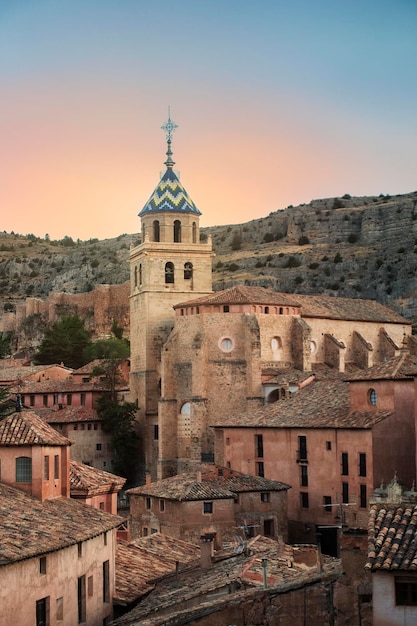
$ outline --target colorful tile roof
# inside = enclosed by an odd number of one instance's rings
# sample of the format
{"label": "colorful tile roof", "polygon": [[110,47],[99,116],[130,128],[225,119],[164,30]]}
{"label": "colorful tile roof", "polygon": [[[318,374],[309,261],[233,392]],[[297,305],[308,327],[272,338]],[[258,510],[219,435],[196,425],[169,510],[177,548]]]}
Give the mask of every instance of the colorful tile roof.
{"label": "colorful tile roof", "polygon": [[0,482],[0,566],[55,551],[92,538],[100,534],[113,529],[123,522],[122,518],[66,498],[58,498],[42,501],[30,496],[19,490],[4,484]]}
{"label": "colorful tile roof", "polygon": [[215,425],[221,427],[304,428],[302,429],[312,428],[367,429],[390,416],[392,412],[384,410],[351,411],[349,396],[349,383],[336,379],[317,380],[298,391],[287,399],[283,399],[243,415],[219,417]]}
{"label": "colorful tile roof", "polygon": [[219,468],[228,475],[221,476],[218,472],[219,466],[202,465],[201,480],[198,472],[188,472],[164,479],[148,485],[132,488],[126,492],[130,495],[143,495],[179,501],[188,501],[222,499],[231,499],[238,493],[248,492],[277,491],[289,490],[290,486],[281,482],[257,476],[246,475],[227,468]]}
{"label": "colorful tile roof", "polygon": [[80,463],[74,460],[70,460],[70,479],[71,495],[73,491],[82,492],[100,491],[112,488],[112,491],[118,491],[122,488],[126,481],[126,479],[100,469]]}
{"label": "colorful tile roof", "polygon": [[179,180],[172,167],[168,167],[155,189],[153,193],[143,208],[138,215],[141,217],[148,213],[172,212],[187,213],[192,213],[197,215],[201,215],[201,213],[192,200]]}
{"label": "colorful tile roof", "polygon": [[0,421],[0,445],[7,446],[40,445],[63,446],[70,446],[71,442],[51,427],[40,417],[32,411],[24,410],[20,412],[16,412]]}
{"label": "colorful tile roof", "polygon": [[417,571],[417,504],[406,504],[398,505],[390,504],[373,504],[370,509],[368,525],[368,554],[365,568],[373,571],[384,570],[394,571],[399,570]]}

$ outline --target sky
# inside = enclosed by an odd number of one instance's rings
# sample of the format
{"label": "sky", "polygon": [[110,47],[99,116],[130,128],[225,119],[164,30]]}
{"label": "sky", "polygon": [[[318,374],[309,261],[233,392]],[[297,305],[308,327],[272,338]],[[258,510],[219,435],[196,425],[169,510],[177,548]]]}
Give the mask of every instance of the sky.
{"label": "sky", "polygon": [[108,238],[141,230],[138,215],[165,169],[166,137],[161,127],[169,116],[178,125],[172,141],[173,157],[182,182],[202,214],[200,226],[241,223],[268,215],[272,211],[326,197],[407,193],[417,189],[417,1],[411,0],[149,0],[0,0],[0,230],[57,239],[70,235],[73,239]]}

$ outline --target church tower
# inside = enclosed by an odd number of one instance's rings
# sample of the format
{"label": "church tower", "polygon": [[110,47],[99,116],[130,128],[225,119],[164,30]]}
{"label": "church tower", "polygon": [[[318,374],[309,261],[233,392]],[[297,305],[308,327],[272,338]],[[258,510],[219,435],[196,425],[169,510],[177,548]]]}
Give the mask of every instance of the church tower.
{"label": "church tower", "polygon": [[174,305],[212,292],[212,245],[210,236],[205,242],[201,242],[199,220],[201,213],[189,196],[173,168],[172,135],[177,126],[168,116],[168,121],[161,128],[166,132],[167,148],[166,170],[148,201],[140,212],[141,224],[141,243],[130,250],[130,326],[131,360],[130,392],[132,401],[136,401],[139,411],[140,436],[144,446],[145,468],[155,468],[158,455],[158,402],[161,390],[160,376],[161,350],[174,324]]}

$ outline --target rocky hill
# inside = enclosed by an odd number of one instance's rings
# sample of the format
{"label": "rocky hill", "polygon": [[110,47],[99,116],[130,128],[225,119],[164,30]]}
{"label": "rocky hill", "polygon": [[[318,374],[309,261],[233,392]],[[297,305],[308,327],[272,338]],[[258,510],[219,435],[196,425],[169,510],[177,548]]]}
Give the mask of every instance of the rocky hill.
{"label": "rocky hill", "polygon": [[[273,212],[264,218],[237,225],[219,226],[202,229],[202,237],[211,234],[216,255],[213,261],[213,283],[216,290],[238,283],[256,284],[291,293],[314,293],[375,299],[417,322],[417,192],[397,196],[355,197],[346,194],[342,197],[316,200],[306,204]],[[10,310],[29,295],[45,299],[53,292],[80,293],[90,291],[100,284],[120,284],[129,279],[127,259],[130,245],[140,242],[139,234],[123,235],[107,240],[74,241],[69,237],[56,241],[0,232],[0,312]]]}

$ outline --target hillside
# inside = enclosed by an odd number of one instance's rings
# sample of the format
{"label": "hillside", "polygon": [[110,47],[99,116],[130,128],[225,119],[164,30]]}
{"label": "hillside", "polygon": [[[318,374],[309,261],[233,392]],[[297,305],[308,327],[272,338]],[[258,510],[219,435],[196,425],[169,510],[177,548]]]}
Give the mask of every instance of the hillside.
{"label": "hillside", "polygon": [[[202,236],[211,235],[216,256],[213,261],[213,283],[216,290],[238,283],[256,284],[292,293],[315,293],[375,299],[417,322],[417,191],[405,195],[370,197],[351,197],[347,194],[340,198],[314,200],[310,203],[273,212],[264,218],[237,225],[216,226],[202,229]],[[74,242],[70,237],[55,241],[3,232],[0,237],[0,310],[13,310],[15,304],[29,296],[46,299],[51,292],[79,293],[92,290],[97,284],[121,284],[129,278],[127,260],[130,244],[139,242],[139,234],[121,235],[113,239]]]}

